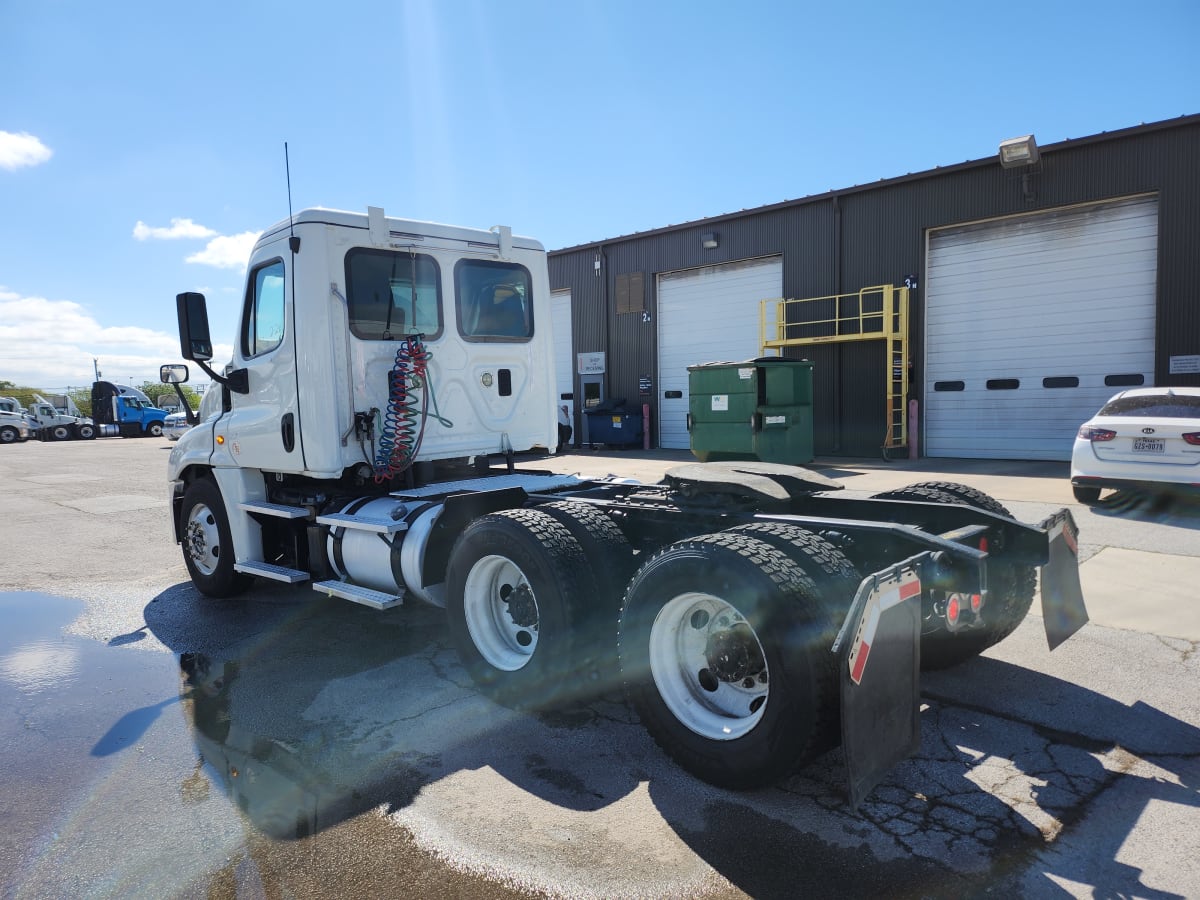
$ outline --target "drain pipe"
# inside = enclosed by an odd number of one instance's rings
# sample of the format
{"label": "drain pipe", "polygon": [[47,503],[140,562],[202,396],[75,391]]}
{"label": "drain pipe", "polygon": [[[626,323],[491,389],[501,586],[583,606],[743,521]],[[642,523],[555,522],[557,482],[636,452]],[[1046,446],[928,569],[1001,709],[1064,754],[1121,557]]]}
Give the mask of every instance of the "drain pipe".
{"label": "drain pipe", "polygon": [[914,460],[918,459],[919,430],[918,421],[918,400],[914,398],[908,401],[908,460]]}

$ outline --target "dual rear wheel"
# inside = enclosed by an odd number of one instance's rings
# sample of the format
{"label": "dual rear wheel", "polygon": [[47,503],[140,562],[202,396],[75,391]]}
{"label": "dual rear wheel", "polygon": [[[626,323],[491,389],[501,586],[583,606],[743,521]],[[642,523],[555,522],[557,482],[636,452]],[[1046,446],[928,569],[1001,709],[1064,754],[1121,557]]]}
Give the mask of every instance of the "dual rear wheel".
{"label": "dual rear wheel", "polygon": [[602,662],[616,635],[621,680],[645,727],[664,750],[689,771],[714,784],[738,789],[768,784],[838,742],[838,723],[834,659],[828,649],[859,578],[843,555],[820,537],[786,524],[753,525],[678,542],[651,557],[625,585],[634,556],[614,522],[583,504],[570,502],[484,515],[468,524],[452,549],[447,575],[447,609],[452,637],[465,667],[482,690],[496,701],[519,708],[539,708],[594,696],[609,686],[595,676],[612,670]]}
{"label": "dual rear wheel", "polygon": [[[936,616],[928,615],[921,639],[921,666],[925,671],[953,667],[973,658],[1011,634],[1025,617],[1031,607],[1036,585],[1036,574],[1033,567],[1014,563],[991,563],[989,567],[989,597],[982,610],[982,626],[972,631],[954,634],[941,625]],[[962,484],[950,482],[923,482],[900,489],[875,495],[876,499],[902,500],[946,504],[961,504],[1011,518],[1009,510],[986,493]]]}

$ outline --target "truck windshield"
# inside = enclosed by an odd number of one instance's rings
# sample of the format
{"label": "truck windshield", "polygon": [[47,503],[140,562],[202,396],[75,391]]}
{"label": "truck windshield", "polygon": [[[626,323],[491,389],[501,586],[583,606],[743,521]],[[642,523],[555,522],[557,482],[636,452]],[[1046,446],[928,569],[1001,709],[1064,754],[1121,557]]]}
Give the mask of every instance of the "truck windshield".
{"label": "truck windshield", "polygon": [[532,337],[534,325],[530,274],[524,266],[485,260],[459,260],[455,270],[456,300],[460,333],[469,341],[527,341]]}
{"label": "truck windshield", "polygon": [[418,254],[355,247],[346,254],[347,297],[350,329],[355,336],[367,340],[392,340],[419,333],[432,340],[440,335],[442,327],[439,272],[432,257]]}

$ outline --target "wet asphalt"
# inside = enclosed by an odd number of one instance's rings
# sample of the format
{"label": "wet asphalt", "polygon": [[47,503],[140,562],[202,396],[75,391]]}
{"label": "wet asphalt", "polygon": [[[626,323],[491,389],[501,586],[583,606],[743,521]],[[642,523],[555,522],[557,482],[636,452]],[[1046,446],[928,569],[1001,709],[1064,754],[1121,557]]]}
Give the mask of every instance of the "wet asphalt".
{"label": "wet asphalt", "polygon": [[[212,603],[192,590],[166,528],[163,476],[165,440],[5,447],[0,469],[6,488],[0,544],[9,548],[0,586],[0,863],[4,896],[416,896],[449,897],[564,896],[1194,896],[1200,894],[1200,706],[1196,639],[1152,629],[1094,623],[1050,655],[1036,615],[985,657],[923,681],[922,748],[897,768],[856,814],[845,806],[839,750],[771,789],[739,794],[704,786],[672,766],[649,740],[613,685],[592,685],[587,696],[550,715],[518,714],[479,697],[450,648],[441,611],[414,603],[382,613],[293,588],[261,586],[237,602]],[[1192,586],[1172,581],[1173,560],[1194,560],[1200,519],[1190,508],[1118,507],[1083,510],[1086,568],[1114,553],[1152,554],[1169,604],[1195,596]],[[1020,518],[1060,503],[1055,480],[969,467],[956,480],[987,477]],[[558,463],[622,470],[666,465],[670,459],[572,455]],[[861,466],[846,481],[932,480],[927,469],[907,473]],[[1114,557],[1126,570],[1142,557]]]}

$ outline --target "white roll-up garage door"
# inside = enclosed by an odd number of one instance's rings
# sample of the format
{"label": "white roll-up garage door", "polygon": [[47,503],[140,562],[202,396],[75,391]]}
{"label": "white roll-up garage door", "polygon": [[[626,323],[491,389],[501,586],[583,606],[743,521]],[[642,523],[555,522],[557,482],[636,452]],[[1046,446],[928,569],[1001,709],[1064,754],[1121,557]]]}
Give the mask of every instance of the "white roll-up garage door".
{"label": "white roll-up garage door", "polygon": [[1158,198],[1142,197],[932,231],[928,239],[925,309],[925,445],[929,456],[1008,459],[1068,459],[1077,427],[1122,387],[1153,384]]}
{"label": "white roll-up garage door", "polygon": [[772,257],[663,274],[658,277],[657,296],[659,443],[663,448],[688,449],[689,443],[686,422],[688,407],[688,366],[706,362],[747,360],[760,355],[760,301],[782,297],[782,257]]}

